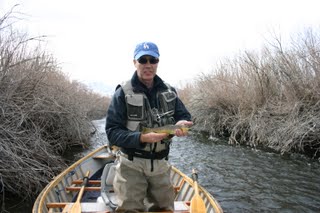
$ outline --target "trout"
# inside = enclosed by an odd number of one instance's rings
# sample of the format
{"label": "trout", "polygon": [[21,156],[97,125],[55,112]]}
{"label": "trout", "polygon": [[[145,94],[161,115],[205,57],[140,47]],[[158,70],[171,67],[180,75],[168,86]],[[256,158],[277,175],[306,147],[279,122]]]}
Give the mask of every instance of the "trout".
{"label": "trout", "polygon": [[188,126],[182,125],[166,125],[164,126],[152,128],[143,127],[142,132],[144,134],[152,132],[157,133],[166,133],[170,135],[175,135],[175,131],[178,129],[181,129],[184,133],[187,132],[188,132],[189,128]]}

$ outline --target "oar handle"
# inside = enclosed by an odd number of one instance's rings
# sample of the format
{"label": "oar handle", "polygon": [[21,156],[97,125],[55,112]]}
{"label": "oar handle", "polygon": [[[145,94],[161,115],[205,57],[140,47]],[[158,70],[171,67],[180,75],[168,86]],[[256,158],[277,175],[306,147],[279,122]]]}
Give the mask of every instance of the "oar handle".
{"label": "oar handle", "polygon": [[77,201],[75,202],[80,202],[82,198],[82,194],[83,196],[85,186],[87,185],[89,181],[89,177],[90,171],[87,171],[84,177],[83,178],[83,183],[77,198]]}
{"label": "oar handle", "polygon": [[192,169],[192,177],[193,181],[197,181],[198,179],[198,175],[195,169]]}
{"label": "oar handle", "polygon": [[87,185],[88,181],[89,181],[89,177],[90,171],[87,171],[83,179],[83,184],[84,186]]}
{"label": "oar handle", "polygon": [[205,203],[202,197],[200,196],[199,191],[198,185],[197,181],[198,177],[197,173],[195,169],[192,169],[192,176],[194,183],[193,181],[194,193],[192,200],[191,198],[190,213],[207,213]]}

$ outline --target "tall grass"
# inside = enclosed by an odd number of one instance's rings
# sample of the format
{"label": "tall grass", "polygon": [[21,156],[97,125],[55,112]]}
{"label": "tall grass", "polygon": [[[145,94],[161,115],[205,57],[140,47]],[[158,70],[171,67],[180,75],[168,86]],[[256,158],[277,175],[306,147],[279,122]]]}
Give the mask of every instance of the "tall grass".
{"label": "tall grass", "polygon": [[194,87],[189,89],[188,94],[192,94],[187,105],[196,120],[198,129],[209,131],[212,135],[227,136],[230,144],[245,144],[253,146],[262,145],[284,153],[289,152],[307,152],[312,151],[315,155],[320,149],[320,33],[309,29],[291,40],[285,48],[280,38],[276,38],[265,46],[260,52],[246,51],[236,56],[232,59],[225,59],[209,74],[202,74],[196,81]]}
{"label": "tall grass", "polygon": [[0,162],[0,191],[4,197],[4,193],[8,192],[25,197],[31,197],[39,192],[48,181],[66,166],[61,156],[68,147],[75,145],[87,146],[92,129],[91,119],[104,116],[104,111],[108,108],[109,98],[94,93],[81,83],[69,79],[61,70],[53,56],[45,52],[40,45],[43,37],[30,37],[15,30],[13,24],[17,20],[11,11],[0,19]]}

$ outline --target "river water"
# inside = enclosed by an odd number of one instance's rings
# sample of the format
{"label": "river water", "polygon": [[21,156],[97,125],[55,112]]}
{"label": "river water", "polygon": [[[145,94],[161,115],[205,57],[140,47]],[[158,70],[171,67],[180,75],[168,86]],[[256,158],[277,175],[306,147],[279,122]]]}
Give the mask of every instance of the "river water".
{"label": "river water", "polygon": [[[211,193],[220,204],[224,211],[232,213],[243,212],[320,212],[320,162],[295,154],[285,156],[275,153],[253,149],[241,146],[230,146],[226,142],[210,137],[201,136],[195,133],[191,133],[190,136],[181,138],[174,137],[169,157],[169,161],[180,170],[191,177],[192,168],[197,168],[199,179],[199,183]],[[94,121],[98,131],[92,138],[93,149],[106,143],[107,140],[104,131],[105,119]]]}

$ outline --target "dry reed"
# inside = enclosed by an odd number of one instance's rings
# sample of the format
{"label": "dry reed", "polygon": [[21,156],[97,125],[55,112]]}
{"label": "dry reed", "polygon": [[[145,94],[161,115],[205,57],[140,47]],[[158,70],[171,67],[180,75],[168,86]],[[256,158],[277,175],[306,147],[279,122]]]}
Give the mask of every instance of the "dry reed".
{"label": "dry reed", "polygon": [[299,34],[285,49],[280,38],[274,38],[274,42],[264,47],[260,53],[247,51],[232,59],[226,59],[218,65],[212,73],[202,75],[197,79],[195,87],[188,92],[193,94],[187,104],[197,122],[198,129],[207,131],[214,135],[220,135],[228,136],[230,144],[246,144],[254,147],[259,146],[269,147],[282,153],[297,152],[317,154],[320,149],[320,50],[320,35],[309,28],[304,34]]}
{"label": "dry reed", "polygon": [[102,117],[109,103],[109,98],[94,93],[84,85],[75,81],[71,82],[67,76],[61,72],[58,64],[53,57],[41,49],[40,42],[44,37],[30,37],[26,34],[22,34],[15,30],[13,26],[15,19],[11,11],[0,19],[0,163],[0,193],[2,193],[2,202],[6,191],[24,198],[29,198],[39,193],[49,180],[64,168],[66,164],[61,157],[68,147],[75,145],[87,146],[93,126],[90,122],[92,118]]}

